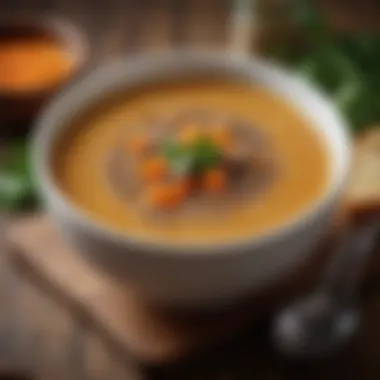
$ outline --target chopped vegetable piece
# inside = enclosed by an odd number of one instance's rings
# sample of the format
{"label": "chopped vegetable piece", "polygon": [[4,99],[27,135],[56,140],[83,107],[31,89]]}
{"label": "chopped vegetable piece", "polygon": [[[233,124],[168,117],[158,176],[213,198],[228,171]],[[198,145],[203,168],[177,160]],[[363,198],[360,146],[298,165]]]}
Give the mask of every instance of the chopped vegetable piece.
{"label": "chopped vegetable piece", "polygon": [[221,162],[222,158],[222,153],[219,147],[215,143],[212,139],[203,137],[197,140],[194,144],[192,148],[193,159],[193,171],[197,174],[201,174],[217,166]]}
{"label": "chopped vegetable piece", "polygon": [[169,139],[164,142],[163,147],[163,154],[167,160],[171,162],[180,158],[180,157],[187,156],[190,154],[189,148],[185,146],[175,139]]}
{"label": "chopped vegetable piece", "polygon": [[201,135],[200,130],[200,128],[195,125],[187,125],[179,134],[179,140],[182,144],[189,145],[193,144],[199,137]]}
{"label": "chopped vegetable piece", "polygon": [[182,184],[176,183],[172,184],[168,183],[164,183],[162,184],[158,184],[148,189],[147,199],[150,204],[156,208],[162,208],[166,209],[175,208],[179,206],[182,201],[186,198],[186,195]]}
{"label": "chopped vegetable piece", "polygon": [[166,141],[163,148],[163,154],[169,162],[169,164],[174,173],[178,175],[201,174],[210,169],[218,165],[222,159],[222,151],[212,139],[205,136],[202,136],[197,138],[191,146],[187,146],[175,140]]}
{"label": "chopped vegetable piece", "polygon": [[177,190],[179,194],[182,198],[186,198],[189,197],[194,187],[194,184],[191,178],[190,177],[186,177],[186,178],[179,179],[176,184]]}
{"label": "chopped vegetable piece", "polygon": [[147,138],[143,136],[141,136],[134,138],[130,143],[130,148],[134,154],[139,155],[144,154],[147,150],[149,146],[149,142]]}
{"label": "chopped vegetable piece", "polygon": [[165,142],[163,149],[163,154],[169,163],[170,169],[175,176],[182,177],[191,174],[193,163],[194,158],[192,153],[190,149],[184,145],[175,140],[170,140]]}
{"label": "chopped vegetable piece", "polygon": [[213,141],[217,144],[219,148],[224,149],[231,147],[232,143],[231,135],[229,130],[226,128],[219,128],[211,133],[211,137]]}
{"label": "chopped vegetable piece", "polygon": [[226,188],[227,182],[227,175],[226,173],[223,169],[217,168],[214,169],[209,171],[204,174],[202,184],[204,189],[211,192],[219,192]]}
{"label": "chopped vegetable piece", "polygon": [[193,158],[190,153],[189,155],[184,155],[175,160],[172,161],[171,166],[172,173],[176,176],[181,178],[182,177],[188,176],[191,174],[193,163]]}
{"label": "chopped vegetable piece", "polygon": [[156,157],[151,159],[150,159],[143,163],[142,171],[142,175],[145,181],[150,182],[157,182],[161,180],[167,175],[169,171],[169,167],[168,163],[166,159],[162,157]]}

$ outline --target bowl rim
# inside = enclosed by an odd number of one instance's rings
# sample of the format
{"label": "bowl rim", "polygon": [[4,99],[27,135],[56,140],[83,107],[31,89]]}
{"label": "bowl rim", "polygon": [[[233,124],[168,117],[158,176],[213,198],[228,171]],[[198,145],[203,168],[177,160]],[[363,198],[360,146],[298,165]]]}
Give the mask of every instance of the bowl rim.
{"label": "bowl rim", "polygon": [[[88,37],[82,27],[68,18],[54,13],[23,12],[25,13],[16,12],[0,16],[0,35],[4,30],[12,28],[33,28],[43,36],[48,36],[52,37],[61,44],[62,48],[66,51],[70,50],[75,45],[73,57],[74,57],[74,64],[71,72],[69,76],[69,81],[79,73],[89,60],[91,49]],[[5,90],[0,88],[0,97],[5,98],[26,99],[44,96],[54,90],[62,86],[66,81],[59,81],[58,83],[28,91],[17,90]]]}
{"label": "bowl rim", "polygon": [[[96,68],[69,89],[59,94],[53,99],[37,121],[31,141],[31,157],[38,189],[42,198],[59,210],[60,216],[88,234],[116,244],[121,247],[131,247],[142,251],[159,253],[165,255],[182,255],[180,253],[210,256],[231,253],[244,252],[278,242],[289,234],[296,233],[314,222],[314,218],[327,208],[334,206],[343,190],[348,179],[349,168],[351,163],[351,151],[352,141],[346,122],[337,109],[328,99],[325,94],[303,79],[267,60],[223,51],[207,51],[187,49],[161,53],[141,53],[134,56],[125,56]],[[54,129],[49,121],[56,119],[60,115],[69,113],[60,108],[72,93],[80,89],[86,80],[89,84],[92,78],[105,78],[112,72],[124,71],[148,62],[152,68],[152,62],[184,62],[189,59],[212,63],[221,60],[232,68],[235,64],[252,70],[255,65],[283,76],[292,77],[308,91],[310,95],[316,96],[322,102],[325,108],[334,118],[346,148],[345,148],[341,172],[332,178],[321,195],[303,210],[284,222],[273,227],[259,235],[249,235],[226,242],[170,242],[165,239],[134,234],[124,233],[101,221],[92,219],[88,213],[69,199],[59,188],[52,173],[50,162],[51,156],[50,151],[54,138],[54,133],[60,130],[59,122]],[[98,82],[97,89],[104,87]]]}

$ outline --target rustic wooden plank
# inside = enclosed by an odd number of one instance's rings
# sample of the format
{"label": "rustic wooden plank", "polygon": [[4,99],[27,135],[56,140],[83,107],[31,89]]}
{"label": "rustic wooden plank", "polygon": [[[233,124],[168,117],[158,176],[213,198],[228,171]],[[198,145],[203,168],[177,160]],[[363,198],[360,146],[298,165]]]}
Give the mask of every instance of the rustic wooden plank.
{"label": "rustic wooden plank", "polygon": [[138,42],[144,22],[143,16],[144,12],[144,0],[129,0],[128,9],[128,22],[126,25],[128,29],[126,30],[124,38],[123,51],[127,53],[135,53],[139,50],[139,46]]}
{"label": "rustic wooden plank", "polygon": [[70,336],[70,332],[71,324],[69,319],[63,319],[63,315],[58,307],[56,310],[50,299],[46,299],[38,292],[36,292],[26,283],[18,281],[17,277],[13,275],[14,293],[15,301],[17,305],[12,314],[16,319],[14,322],[18,327],[19,334],[17,339],[19,344],[19,356],[21,353],[25,362],[25,366],[35,373],[39,377],[43,378],[56,377],[60,379],[65,379],[67,374],[66,369],[70,367],[67,362],[65,352],[67,345],[66,339]]}
{"label": "rustic wooden plank", "polygon": [[59,0],[53,0],[53,6],[57,13],[65,17],[81,26],[82,26],[85,30],[91,21],[92,14],[91,9],[87,9],[87,1]]}
{"label": "rustic wooden plank", "polygon": [[13,0],[3,0],[1,4],[1,9],[4,15],[9,12],[16,8],[17,3]]}
{"label": "rustic wooden plank", "polygon": [[115,4],[116,0],[111,0],[107,1],[107,6],[104,6],[105,4],[103,0],[88,0],[82,1],[86,4],[84,7],[87,14],[87,23],[81,23],[81,26],[85,31],[90,43],[91,49],[91,55],[92,63],[95,64],[102,62],[107,56],[107,49],[113,45],[113,41],[112,34],[115,27],[113,23],[113,14],[118,12],[115,9]]}
{"label": "rustic wooden plank", "polygon": [[[344,376],[348,379],[356,379],[360,377],[377,380],[380,373],[380,351],[376,349],[380,336],[380,331],[377,327],[380,310],[379,295],[379,283],[375,272],[379,269],[379,256],[374,256],[369,275],[374,278],[372,291],[363,299],[363,326],[355,341],[332,361],[304,368],[289,367],[273,354],[268,343],[266,325],[259,325],[235,337],[229,346],[205,352],[189,361],[167,366],[141,369],[133,360],[129,360],[128,356],[121,355],[106,345],[102,335],[82,318],[75,314],[74,318],[70,311],[46,295],[30,284],[37,284],[29,272],[22,271],[17,275],[3,276],[6,267],[0,266],[0,282],[6,281],[6,287],[0,288],[1,302],[7,294],[12,307],[7,307],[8,325],[12,332],[13,352],[17,353],[15,363],[19,362],[33,370],[42,379],[83,380],[110,379],[183,379],[249,379],[254,378],[281,379],[305,378],[309,379],[330,380]],[[4,334],[4,316],[0,314],[0,335]],[[53,239],[44,242],[51,247],[55,243]],[[83,294],[91,295],[85,286]],[[85,275],[81,281],[86,281]]]}
{"label": "rustic wooden plank", "polygon": [[172,28],[172,32],[173,48],[183,47],[185,43],[185,37],[186,35],[184,26],[186,21],[186,8],[185,1],[172,0],[169,1],[170,5],[170,11],[172,15],[172,21],[173,25]]}
{"label": "rustic wooden plank", "polygon": [[98,41],[100,48],[99,56],[101,60],[110,60],[122,54],[132,52],[137,49],[137,40],[141,23],[140,14],[139,14],[141,6],[139,0],[131,0],[127,1],[121,0],[113,0],[108,3],[104,14],[101,12],[98,17],[98,22],[97,26],[98,30]]}
{"label": "rustic wooden plank", "polygon": [[15,248],[12,253],[15,262],[24,266],[42,283],[44,288],[73,311],[74,315],[85,318],[112,346],[117,348],[127,358],[129,354],[147,362],[167,362],[182,356],[188,352],[219,340],[224,340],[251,320],[252,316],[258,317],[267,312],[264,308],[239,307],[238,311],[222,313],[216,319],[204,318],[193,319],[191,316],[182,320],[174,319],[144,304],[131,289],[122,288],[94,268],[90,266],[62,244],[59,237],[46,219],[37,217],[25,221],[10,231],[10,238]]}
{"label": "rustic wooden plank", "polygon": [[34,3],[27,0],[11,0],[9,1],[5,1],[3,6],[1,3],[1,7],[7,7],[8,11],[10,11],[20,13],[27,13],[32,11],[36,9]]}
{"label": "rustic wooden plank", "polygon": [[[20,281],[21,277],[15,275],[4,277],[5,266],[1,265],[0,283],[8,285],[1,288],[2,302],[4,297],[14,305],[10,308],[3,309],[4,304],[0,303],[0,310],[6,310],[8,324],[4,325],[4,313],[0,314],[0,336],[4,336],[4,327],[11,330],[14,347],[14,363],[27,363],[43,379],[62,379],[66,380],[107,379],[141,379],[143,374],[145,379],[192,379],[196,380],[203,379],[213,380],[228,379],[244,379],[259,378],[284,380],[297,378],[323,380],[330,380],[343,377],[350,380],[361,378],[377,380],[380,375],[380,352],[377,348],[380,335],[378,324],[380,309],[378,285],[363,301],[363,325],[357,337],[347,349],[329,361],[311,363],[306,367],[290,366],[275,356],[268,345],[266,327],[261,325],[261,330],[246,331],[243,336],[238,336],[234,343],[222,350],[214,350],[215,356],[208,354],[207,359],[197,358],[193,361],[177,365],[150,369],[143,372],[103,346],[101,339],[92,328],[81,321],[73,320],[68,312],[66,315],[59,305],[41,293],[27,282]],[[378,256],[375,261],[380,261]]]}
{"label": "rustic wooden plank", "polygon": [[186,2],[185,12],[186,18],[183,28],[184,28],[184,37],[186,45],[203,49],[212,49],[224,47],[226,42],[226,30],[225,26],[230,6],[230,1],[224,0],[210,0],[206,2],[202,0],[194,0],[190,2]]}
{"label": "rustic wooden plank", "polygon": [[103,341],[96,335],[90,334],[87,338],[85,342],[86,345],[85,350],[86,353],[85,362],[87,372],[91,375],[91,379],[98,380],[102,379],[107,378],[111,375],[112,370],[111,365],[113,365],[112,361]]}
{"label": "rustic wooden plank", "polygon": [[0,361],[13,365],[17,363],[19,359],[20,348],[17,342],[18,330],[14,322],[14,306],[12,294],[8,289],[12,289],[12,285],[8,271],[6,269],[3,251],[0,254],[0,327]]}
{"label": "rustic wooden plank", "polygon": [[[18,278],[22,271],[19,266],[18,273],[9,272],[7,277],[2,276],[2,284],[6,283],[2,290],[12,298],[13,305],[10,309],[8,304],[5,313],[0,313],[0,336],[6,337],[4,330],[10,331],[9,338],[1,351],[6,354],[0,356],[0,362],[5,361],[16,368],[21,368],[28,372],[33,373],[38,379],[77,380],[129,379],[140,380],[140,370],[126,358],[121,359],[113,354],[112,350],[106,349],[96,332],[80,320],[71,316],[67,309],[63,308],[49,297],[40,292],[34,285],[30,283],[27,274],[22,275],[23,281]],[[7,315],[7,324],[4,323],[4,315]],[[3,310],[4,304],[0,302],[0,309]]]}
{"label": "rustic wooden plank", "polygon": [[[205,315],[189,315],[185,318],[164,314],[146,305],[130,288],[121,288],[119,283],[114,283],[100,271],[90,265],[64,245],[47,218],[36,217],[17,224],[12,228],[9,236],[15,248],[11,256],[16,264],[24,266],[33,276],[33,280],[41,284],[42,288],[68,308],[76,318],[83,320],[94,328],[103,339],[124,358],[134,357],[143,361],[153,363],[165,363],[202,351],[214,344],[228,341],[241,330],[266,316],[274,309],[312,285],[329,254],[328,248],[322,250],[294,272],[281,287],[275,287],[262,294],[255,296],[231,309],[213,316]],[[376,277],[372,272],[370,277]]]}
{"label": "rustic wooden plank", "polygon": [[174,23],[171,5],[171,0],[144,0],[140,3],[142,4],[140,18],[144,20],[137,42],[139,49],[151,51],[162,50],[167,50],[173,46],[173,31]]}
{"label": "rustic wooden plank", "polygon": [[98,380],[108,379],[119,380],[124,380],[127,373],[129,380],[138,380],[142,378],[142,376],[140,368],[132,365],[126,360],[120,360],[114,357],[102,339],[97,334],[89,333],[85,340],[85,349],[84,351],[86,355],[85,359],[86,371],[90,376],[91,379]]}
{"label": "rustic wooden plank", "polygon": [[33,4],[34,9],[48,13],[56,12],[56,8],[54,2],[54,0],[32,0],[34,1],[29,1],[29,3]]}
{"label": "rustic wooden plank", "polygon": [[332,25],[335,26],[338,30],[350,32],[357,32],[364,29],[365,30],[379,31],[380,11],[380,3],[376,0],[363,0],[359,1],[351,0],[318,0],[325,12]]}

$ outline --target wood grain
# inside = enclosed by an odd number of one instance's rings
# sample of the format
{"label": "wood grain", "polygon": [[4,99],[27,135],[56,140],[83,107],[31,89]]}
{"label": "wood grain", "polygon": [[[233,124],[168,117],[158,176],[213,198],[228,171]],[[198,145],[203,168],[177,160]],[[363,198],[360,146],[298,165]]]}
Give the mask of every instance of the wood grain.
{"label": "wood grain", "polygon": [[[95,327],[103,337],[126,356],[131,355],[146,362],[162,362],[171,361],[200,346],[207,345],[210,341],[227,332],[228,327],[235,330],[250,321],[240,309],[237,316],[228,312],[220,318],[210,319],[198,318],[193,322],[191,318],[178,320],[149,307],[138,298],[131,289],[123,288],[84,261],[63,244],[57,232],[47,218],[36,217],[21,222],[10,229],[8,237],[12,247],[11,257],[15,263],[30,272],[48,292],[70,309],[76,315]],[[254,309],[248,308],[250,317]]]}
{"label": "wood grain", "polygon": [[230,4],[231,2],[224,0],[210,0],[206,2],[202,0],[194,0],[190,2],[186,2],[186,6],[184,8],[184,12],[186,16],[186,20],[183,26],[184,30],[184,36],[185,44],[191,47],[197,47],[201,49],[216,49],[224,47],[226,42],[226,29],[225,25]]}
{"label": "wood grain", "polygon": [[[1,276],[3,288],[7,295],[7,302],[1,299],[0,340],[2,347],[0,354],[0,362],[34,375],[38,379],[70,379],[74,380],[99,379],[125,379],[128,373],[128,379],[135,380],[141,379],[139,367],[125,358],[121,361],[104,344],[100,337],[96,334],[80,319],[73,319],[69,311],[61,305],[36,288],[30,281],[30,277],[19,268],[17,272],[11,271],[7,263],[6,257],[3,253],[0,257],[2,272]],[[20,281],[20,275],[24,280]]]}
{"label": "wood grain", "polygon": [[[141,12],[145,12],[140,15],[145,21],[141,28],[140,33],[137,39],[137,44],[141,50],[152,51],[157,51],[167,50],[173,47],[173,28],[175,25],[173,21],[174,16],[171,11],[171,0],[144,0],[142,3]],[[145,11],[149,10],[149,12]]]}
{"label": "wood grain", "polygon": [[167,313],[147,305],[131,288],[123,286],[85,261],[77,254],[64,244],[54,226],[47,217],[36,216],[19,222],[9,229],[7,237],[12,248],[10,254],[13,263],[25,269],[51,295],[70,309],[74,316],[83,320],[97,330],[104,340],[126,357],[132,357],[146,363],[162,363],[171,362],[215,344],[225,342],[284,303],[312,285],[330,253],[325,243],[320,251],[316,252],[309,261],[300,266],[285,282],[275,285],[264,293],[247,299],[229,309],[213,314],[180,315]]}

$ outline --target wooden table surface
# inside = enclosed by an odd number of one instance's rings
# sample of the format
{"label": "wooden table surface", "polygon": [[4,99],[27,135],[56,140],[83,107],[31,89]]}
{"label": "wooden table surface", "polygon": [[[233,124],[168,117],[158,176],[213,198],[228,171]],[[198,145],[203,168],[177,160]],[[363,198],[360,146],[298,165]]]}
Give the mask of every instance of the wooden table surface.
{"label": "wooden table surface", "polygon": [[226,30],[225,26],[228,12],[231,7],[232,0],[98,0],[0,0],[0,13],[19,11],[26,13],[35,12],[42,10],[47,13],[57,13],[73,21],[82,27],[87,34],[94,50],[96,60],[105,60],[121,53],[172,48],[176,46],[221,47],[225,44]]}
{"label": "wooden table surface", "polygon": [[[12,365],[35,372],[38,379],[70,380],[135,379],[251,379],[255,378],[272,379],[376,379],[380,379],[380,327],[380,287],[373,289],[363,303],[363,324],[360,333],[347,350],[332,358],[320,362],[297,364],[286,362],[277,357],[270,349],[265,324],[257,326],[237,343],[214,355],[189,363],[163,368],[144,368],[126,357],[122,357],[105,346],[95,332],[78,319],[73,319],[68,311],[28,281],[22,281],[7,263],[5,249],[0,252],[0,370],[3,365]],[[51,0],[1,0],[0,13],[13,9],[33,10],[42,9],[54,11],[58,10],[82,25],[90,36],[98,60],[108,59],[122,52],[145,50],[166,49],[179,45],[209,47],[226,46],[226,20],[230,2],[226,0],[195,0],[188,2],[177,0],[89,0],[85,1]],[[4,226],[0,226],[0,231],[4,231]]]}
{"label": "wooden table surface", "polygon": [[[341,352],[330,358],[314,362],[292,363],[281,358],[272,351],[268,337],[268,321],[263,321],[253,326],[228,347],[219,347],[187,362],[152,368],[144,366],[102,341],[99,331],[86,324],[85,320],[74,316],[67,307],[58,301],[25,272],[8,264],[6,249],[0,256],[0,380],[2,365],[10,365],[35,374],[35,379],[80,380],[136,379],[198,380],[202,379],[215,380],[265,379],[282,380],[294,379],[331,380],[338,378],[378,380],[380,376],[380,330],[379,326],[380,312],[380,281],[375,277],[366,287],[365,296],[362,302],[363,320],[360,331],[353,341]],[[4,226],[0,226],[0,230],[4,231]]]}

